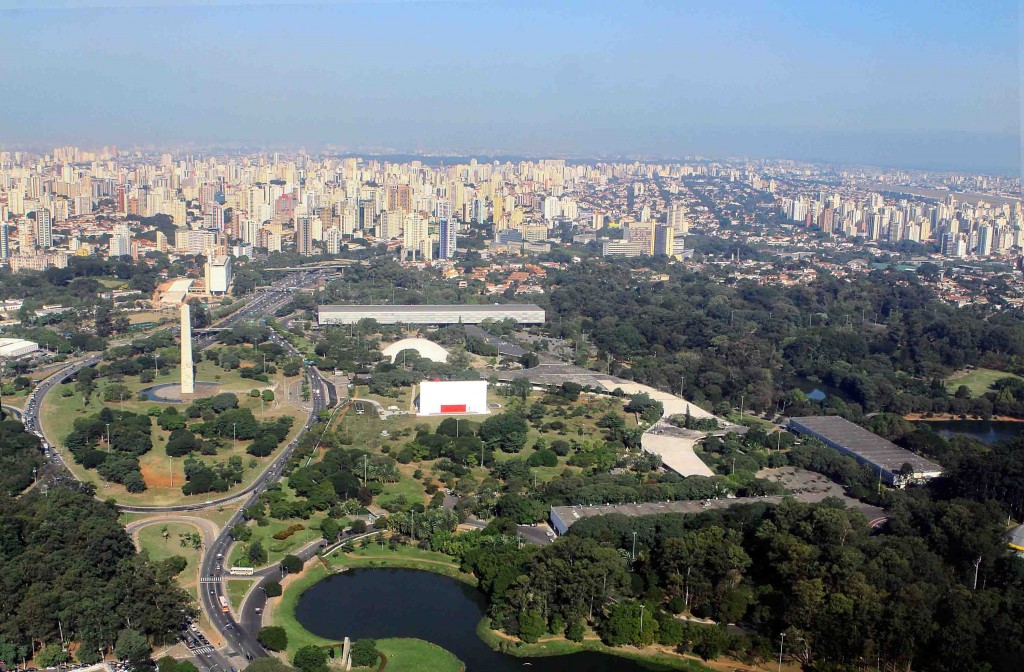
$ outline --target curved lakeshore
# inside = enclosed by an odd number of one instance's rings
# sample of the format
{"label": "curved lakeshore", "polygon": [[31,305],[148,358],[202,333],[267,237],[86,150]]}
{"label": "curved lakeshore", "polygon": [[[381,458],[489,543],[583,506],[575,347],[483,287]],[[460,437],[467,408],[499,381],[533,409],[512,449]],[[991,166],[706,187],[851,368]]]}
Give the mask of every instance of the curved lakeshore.
{"label": "curved lakeshore", "polygon": [[433,568],[429,562],[412,563],[406,558],[401,569],[374,558],[375,566],[365,565],[332,575],[320,566],[310,569],[290,585],[271,622],[289,631],[289,652],[307,644],[332,645],[347,636],[354,640],[362,638],[420,640],[439,646],[457,658],[468,672],[509,672],[523,669],[522,657],[531,657],[530,665],[535,672],[561,672],[567,670],[584,670],[596,672],[643,672],[653,670],[707,670],[695,660],[661,652],[640,652],[606,647],[595,639],[576,644],[560,637],[543,638],[538,644],[523,644],[489,628],[484,597],[475,588],[475,581],[465,574],[458,580],[439,565]]}

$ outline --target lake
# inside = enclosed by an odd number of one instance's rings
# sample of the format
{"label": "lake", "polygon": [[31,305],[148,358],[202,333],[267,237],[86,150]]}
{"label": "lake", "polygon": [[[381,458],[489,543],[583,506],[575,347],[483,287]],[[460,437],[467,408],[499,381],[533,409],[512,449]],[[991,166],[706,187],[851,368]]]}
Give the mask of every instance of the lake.
{"label": "lake", "polygon": [[477,636],[475,630],[486,609],[484,596],[473,587],[442,575],[418,570],[373,568],[352,570],[327,577],[304,592],[296,605],[296,618],[301,625],[314,634],[332,640],[371,638],[417,638],[437,644],[457,656],[466,666],[467,672],[521,672],[525,669],[535,672],[645,672],[668,669],[663,666],[595,652],[582,652],[562,656],[519,658],[494,651]]}
{"label": "lake", "polygon": [[1015,438],[1024,432],[1024,423],[1000,421],[962,420],[936,420],[927,422],[927,426],[944,438],[949,439],[958,434],[964,435],[977,440],[987,445],[992,445],[998,442]]}

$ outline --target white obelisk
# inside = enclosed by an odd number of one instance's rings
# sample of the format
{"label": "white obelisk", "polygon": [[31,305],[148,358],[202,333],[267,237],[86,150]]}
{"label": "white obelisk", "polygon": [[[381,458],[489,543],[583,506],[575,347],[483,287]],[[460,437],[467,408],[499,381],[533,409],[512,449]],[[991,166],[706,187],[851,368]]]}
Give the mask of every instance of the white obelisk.
{"label": "white obelisk", "polygon": [[180,330],[181,346],[180,358],[181,362],[180,368],[181,372],[181,393],[183,397],[194,393],[194,368],[192,355],[190,305],[184,302],[181,306],[181,326]]}

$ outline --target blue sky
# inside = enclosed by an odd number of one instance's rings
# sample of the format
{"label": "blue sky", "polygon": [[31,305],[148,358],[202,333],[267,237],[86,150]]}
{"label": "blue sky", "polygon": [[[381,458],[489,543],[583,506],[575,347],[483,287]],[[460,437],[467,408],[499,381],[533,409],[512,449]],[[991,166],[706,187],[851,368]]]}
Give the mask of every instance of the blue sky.
{"label": "blue sky", "polygon": [[0,144],[242,143],[362,149],[485,151],[530,154],[746,155],[1004,171],[1020,166],[1020,87],[1018,2],[657,2],[396,2],[305,5],[294,2],[131,2],[118,4],[73,0],[0,0],[0,73]]}

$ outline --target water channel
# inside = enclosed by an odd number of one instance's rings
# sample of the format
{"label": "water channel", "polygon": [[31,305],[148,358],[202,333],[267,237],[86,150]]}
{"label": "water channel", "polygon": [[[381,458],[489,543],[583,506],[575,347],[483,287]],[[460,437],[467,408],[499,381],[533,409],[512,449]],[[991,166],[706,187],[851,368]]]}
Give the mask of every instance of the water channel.
{"label": "water channel", "polygon": [[468,672],[635,672],[669,669],[663,666],[595,652],[583,652],[562,656],[519,658],[494,651],[477,636],[475,630],[486,609],[484,597],[475,588],[445,576],[425,571],[375,568],[352,570],[331,576],[310,587],[300,598],[296,606],[296,618],[301,625],[316,635],[333,640],[369,638],[417,638],[431,642],[448,650],[464,663]]}
{"label": "water channel", "polygon": [[993,420],[994,421],[972,420],[935,420],[927,422],[928,427],[947,440],[958,434],[965,435],[987,445],[992,445],[998,442],[1013,439],[1024,433],[1024,423]]}

